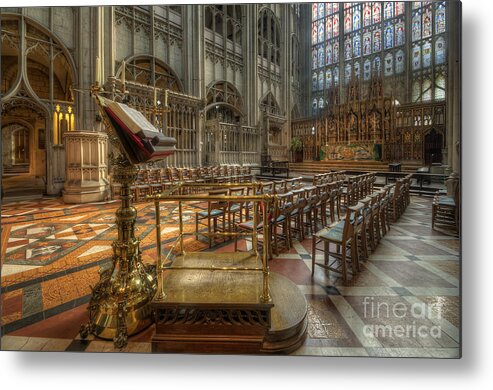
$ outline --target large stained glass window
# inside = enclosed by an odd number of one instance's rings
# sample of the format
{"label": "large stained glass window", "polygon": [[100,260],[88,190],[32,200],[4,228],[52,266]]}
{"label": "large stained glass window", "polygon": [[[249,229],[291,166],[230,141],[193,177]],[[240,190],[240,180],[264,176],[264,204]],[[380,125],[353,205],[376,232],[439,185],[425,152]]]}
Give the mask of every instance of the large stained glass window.
{"label": "large stained glass window", "polygon": [[[359,77],[363,93],[368,86],[371,79],[374,75],[385,78],[394,86],[401,85],[403,100],[421,101],[445,99],[446,88],[447,40],[447,11],[446,2],[435,1],[413,2],[389,2],[366,2],[312,3],[312,53],[313,107],[320,108],[320,97],[327,97],[327,89],[341,86],[340,93],[352,77]],[[405,85],[410,85],[410,92],[404,91]]]}
{"label": "large stained glass window", "polygon": [[[315,110],[323,108],[323,98],[327,89],[337,86],[339,81],[339,73],[338,69],[340,56],[340,42],[339,3],[313,3],[312,9],[312,90],[317,92],[314,96],[312,106]],[[344,51],[342,55],[350,55]],[[352,52],[352,46],[348,49]]]}
{"label": "large stained glass window", "polygon": [[445,99],[446,85],[445,81],[446,61],[446,2],[435,2],[428,1],[424,2],[412,2],[412,62],[411,66],[412,70],[413,85],[412,100],[415,102],[437,100]]}

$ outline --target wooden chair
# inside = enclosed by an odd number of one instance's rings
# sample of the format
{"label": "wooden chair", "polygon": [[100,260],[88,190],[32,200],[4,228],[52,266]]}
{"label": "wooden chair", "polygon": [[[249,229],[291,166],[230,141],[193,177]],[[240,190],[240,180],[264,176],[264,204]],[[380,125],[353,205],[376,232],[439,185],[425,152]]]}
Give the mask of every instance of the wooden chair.
{"label": "wooden chair", "polygon": [[276,194],[271,222],[270,231],[272,236],[273,252],[279,256],[281,244],[284,244],[286,249],[290,249],[292,246],[291,221],[290,220],[292,211],[294,210],[293,199],[293,193]]}
{"label": "wooden chair", "polygon": [[[273,215],[274,202],[271,203],[269,208],[265,208],[261,202],[255,202],[252,207],[251,214],[251,219],[240,223],[236,224],[236,233],[253,233],[255,231],[257,235],[257,249],[260,253],[266,243],[269,251],[267,253],[268,260],[272,258],[272,241],[271,239],[272,235],[271,231],[267,236],[262,235],[264,226],[263,219],[265,213],[269,226]],[[234,250],[237,252],[238,238],[236,235],[234,245]],[[254,221],[255,213],[256,212],[258,220]]]}
{"label": "wooden chair", "polygon": [[[228,202],[227,217],[228,215],[228,230],[232,232],[235,230],[236,222],[240,223],[243,222],[243,217],[245,205],[245,201],[239,201],[237,202]],[[229,189],[228,194],[231,196],[236,196],[240,197],[245,195],[245,187],[233,187]]]}
{"label": "wooden chair", "polygon": [[137,178],[134,184],[130,188],[135,202],[139,202],[144,199],[146,195],[150,194],[150,187],[148,179],[149,171],[146,169],[140,169],[137,174]]}
{"label": "wooden chair", "polygon": [[[313,277],[316,265],[324,268],[327,272],[332,271],[341,273],[344,282],[347,282],[348,264],[350,261],[353,275],[357,274],[358,266],[358,252],[355,230],[355,225],[360,219],[361,215],[362,203],[356,206],[351,206],[347,208],[345,217],[338,223],[323,229],[314,234],[312,238],[312,277]],[[316,262],[316,252],[321,250],[316,247],[322,241],[324,245],[324,263]],[[331,256],[335,259],[331,262]],[[335,247],[335,251],[331,249]]]}
{"label": "wooden chair", "polygon": [[460,186],[457,182],[453,196],[441,195],[438,191],[433,200],[432,207],[432,229],[435,229],[435,225],[444,225],[452,228],[457,233],[459,232],[460,198]]}
{"label": "wooden chair", "polygon": [[297,189],[290,191],[293,195],[293,208],[291,212],[290,219],[290,223],[294,222],[293,226],[291,226],[291,232],[298,233],[298,238],[300,242],[304,240],[305,236],[304,231],[304,210],[307,204],[307,200],[305,196],[305,191],[302,189]]}
{"label": "wooden chair", "polygon": [[[199,234],[199,225],[207,226],[207,233],[209,248],[212,247],[212,243],[216,240],[213,239],[214,233],[221,232],[226,232],[226,216],[228,203],[224,201],[216,201],[208,200],[208,207],[206,211],[196,212],[196,235],[197,241]],[[219,190],[212,190],[207,193],[210,195],[219,196],[228,194],[228,189],[221,189]],[[221,226],[218,226],[218,221],[220,222]],[[201,222],[205,220],[207,222]]]}

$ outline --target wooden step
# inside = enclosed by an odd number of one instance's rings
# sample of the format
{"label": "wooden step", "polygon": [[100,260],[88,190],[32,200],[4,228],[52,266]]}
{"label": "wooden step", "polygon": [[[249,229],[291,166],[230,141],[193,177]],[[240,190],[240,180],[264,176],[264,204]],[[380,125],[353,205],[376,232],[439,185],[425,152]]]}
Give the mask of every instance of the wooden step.
{"label": "wooden step", "polygon": [[[324,173],[332,171],[343,170],[359,171],[388,172],[389,170],[388,163],[384,163],[376,161],[306,161],[302,163],[290,163],[290,171],[295,172],[300,172],[316,174],[317,173]],[[421,167],[422,165],[418,163],[403,163],[401,167],[401,172],[411,173],[412,172],[416,172],[417,168]]]}
{"label": "wooden step", "polygon": [[175,259],[172,266],[180,268],[164,271],[163,293],[165,297],[155,298],[151,304],[155,314],[156,329],[152,339],[152,352],[225,353],[288,353],[298,348],[305,339],[307,326],[307,303],[305,297],[293,282],[282,276],[271,272],[269,276],[269,289],[272,302],[264,302],[260,299],[262,291],[262,271],[227,271],[203,269],[185,269],[181,267],[240,267],[257,267],[261,265],[256,257],[240,252],[232,253],[197,252]]}

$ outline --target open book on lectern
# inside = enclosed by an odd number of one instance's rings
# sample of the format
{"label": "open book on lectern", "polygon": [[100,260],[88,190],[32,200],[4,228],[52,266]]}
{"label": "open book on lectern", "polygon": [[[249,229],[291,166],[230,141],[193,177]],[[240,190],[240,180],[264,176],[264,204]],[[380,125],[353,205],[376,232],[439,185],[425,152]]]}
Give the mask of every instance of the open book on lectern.
{"label": "open book on lectern", "polygon": [[100,103],[114,128],[117,135],[126,153],[133,163],[143,163],[162,159],[174,153],[176,141],[174,138],[165,136],[151,123],[147,119],[143,114],[125,104],[113,101],[102,97],[98,97]]}

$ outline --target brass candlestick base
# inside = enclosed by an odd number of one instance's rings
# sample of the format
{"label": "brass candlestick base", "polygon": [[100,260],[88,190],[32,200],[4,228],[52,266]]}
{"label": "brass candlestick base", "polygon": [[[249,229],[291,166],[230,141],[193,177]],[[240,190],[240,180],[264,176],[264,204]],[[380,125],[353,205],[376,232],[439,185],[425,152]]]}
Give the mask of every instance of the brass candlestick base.
{"label": "brass candlestick base", "polygon": [[146,267],[142,262],[139,245],[140,241],[135,236],[136,209],[132,205],[132,196],[130,192],[130,186],[137,178],[137,169],[125,156],[121,155],[112,161],[114,181],[121,184],[121,206],[116,212],[116,222],[118,229],[118,239],[112,243],[113,253],[112,266],[100,273],[100,279],[94,288],[88,309],[90,318],[89,323],[81,327],[80,334],[83,339],[91,333],[105,339],[113,339],[115,347],[122,348],[127,344],[128,336],[136,333],[150,325],[152,321],[150,302],[157,289],[156,273],[155,266]]}

